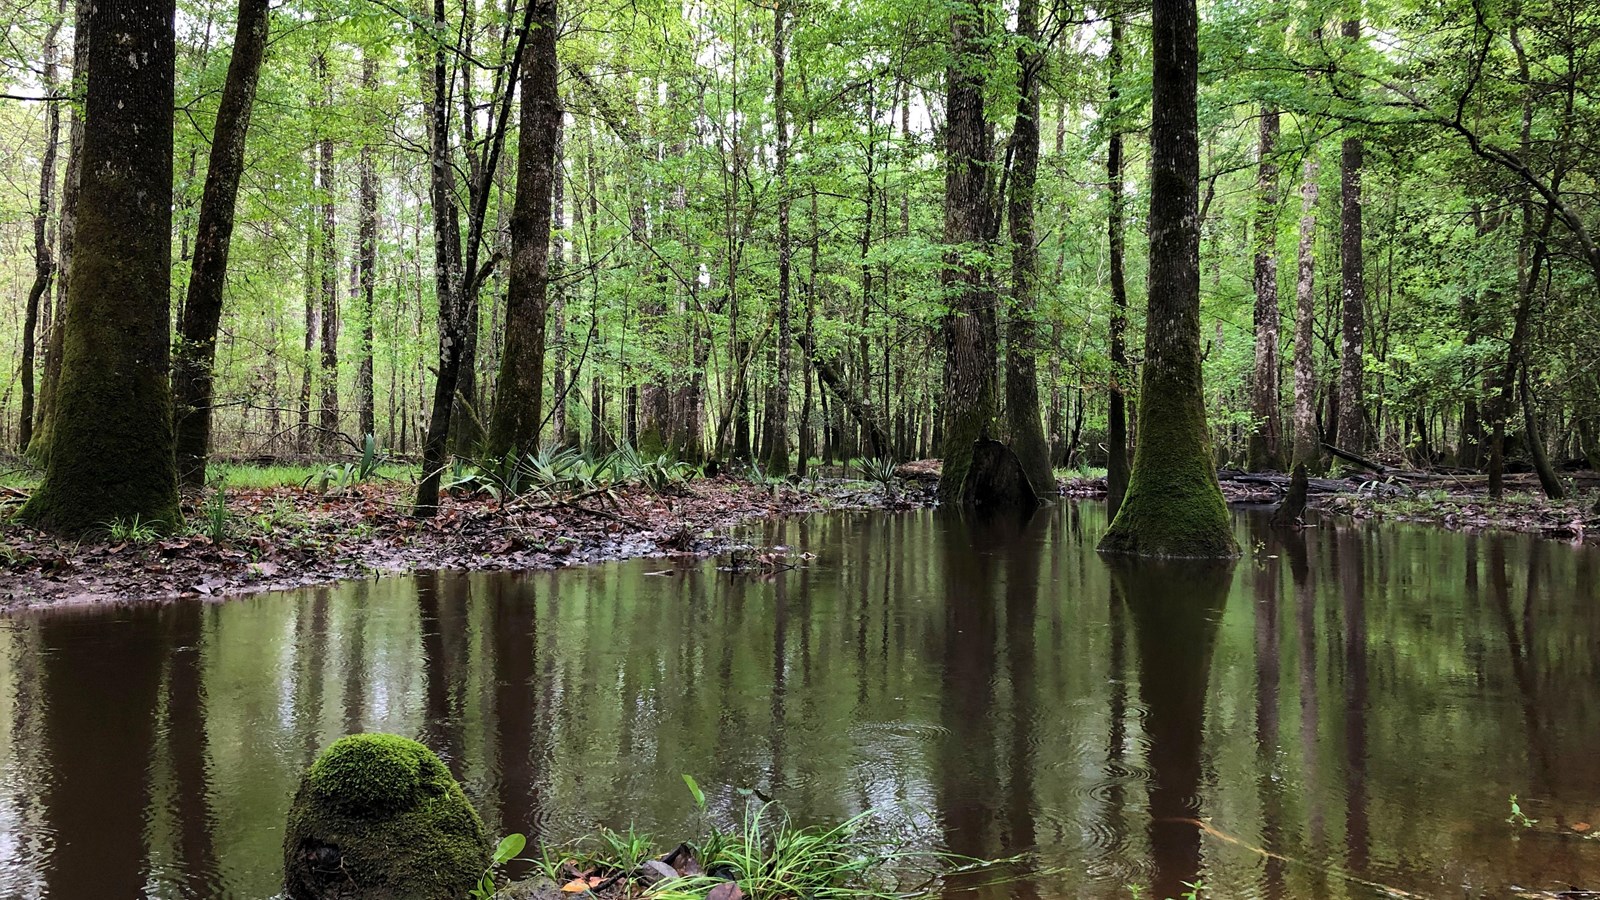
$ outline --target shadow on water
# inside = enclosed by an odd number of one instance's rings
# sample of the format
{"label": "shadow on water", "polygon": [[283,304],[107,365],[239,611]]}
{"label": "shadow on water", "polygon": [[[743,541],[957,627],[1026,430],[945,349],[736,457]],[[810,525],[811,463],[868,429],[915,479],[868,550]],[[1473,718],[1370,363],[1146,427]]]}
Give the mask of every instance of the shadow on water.
{"label": "shadow on water", "polygon": [[[639,561],[550,573],[426,574],[212,604],[126,610],[81,609],[0,619],[0,897],[268,897],[278,888],[282,820],[301,770],[327,742],[355,728],[414,735],[440,752],[492,830],[559,842],[630,824],[672,843],[699,827],[680,775],[690,773],[706,788],[711,815],[729,820],[749,787],[780,799],[801,823],[835,822],[874,807],[883,830],[929,846],[984,858],[1030,853],[1029,877],[977,893],[986,898],[1177,897],[1199,879],[1213,896],[1372,898],[1380,884],[1428,897],[1442,884],[1470,884],[1483,895],[1600,885],[1600,847],[1573,826],[1600,822],[1600,552],[1510,535],[1464,536],[1415,526],[1326,524],[1300,533],[1275,530],[1251,512],[1237,515],[1240,543],[1257,550],[1233,566],[1103,560],[1093,549],[1107,522],[1102,506],[1067,502],[1025,518],[932,513],[824,516],[763,526],[754,540],[817,554],[796,570],[730,574],[710,562]],[[1519,832],[1503,821],[1513,792],[1542,824]]]}

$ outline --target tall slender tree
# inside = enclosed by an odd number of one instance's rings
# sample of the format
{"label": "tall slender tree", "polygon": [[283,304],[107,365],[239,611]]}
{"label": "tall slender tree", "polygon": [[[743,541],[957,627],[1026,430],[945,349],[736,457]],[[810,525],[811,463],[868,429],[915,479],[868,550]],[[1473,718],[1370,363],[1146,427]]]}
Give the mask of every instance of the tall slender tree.
{"label": "tall slender tree", "polygon": [[1278,468],[1281,464],[1280,364],[1279,356],[1280,314],[1278,293],[1277,224],[1278,203],[1277,190],[1278,167],[1275,157],[1280,115],[1276,108],[1264,106],[1260,114],[1258,149],[1258,169],[1254,226],[1255,351],[1251,390],[1254,425],[1249,444],[1249,466],[1256,471]]}
{"label": "tall slender tree", "polygon": [[[1341,203],[1340,236],[1342,319],[1336,442],[1359,453],[1366,445],[1364,410],[1364,333],[1366,313],[1363,242],[1362,195],[1363,141],[1359,135],[1349,133],[1341,144]],[[1345,20],[1341,34],[1351,46],[1360,39],[1360,21],[1358,16]]]}
{"label": "tall slender tree", "polygon": [[1108,56],[1108,115],[1110,122],[1107,157],[1108,235],[1109,275],[1113,306],[1109,326],[1109,353],[1111,370],[1109,378],[1107,455],[1108,515],[1114,519],[1127,492],[1130,464],[1128,452],[1125,380],[1128,376],[1126,340],[1128,302],[1125,278],[1125,211],[1121,85],[1125,39],[1122,12],[1114,8],[1108,13],[1111,23]]}
{"label": "tall slender tree", "polygon": [[492,456],[536,450],[541,423],[549,289],[549,267],[557,138],[562,114],[559,104],[556,51],[558,22],[555,0],[532,0],[534,17],[523,52],[516,200],[511,222],[512,243],[506,304],[506,342],[502,356],[496,397],[488,434],[488,450]]}
{"label": "tall slender tree", "polygon": [[941,278],[947,310],[940,325],[946,353],[943,381],[943,467],[937,493],[944,503],[957,500],[971,462],[975,442],[989,434],[994,414],[995,372],[998,354],[995,297],[989,276],[977,259],[989,243],[994,212],[989,128],[985,117],[984,78],[989,62],[987,18],[992,14],[983,0],[964,0],[951,8],[951,60],[946,72],[947,90],[945,137],[946,171],[944,241],[947,256]]}
{"label": "tall slender tree", "polygon": [[1035,204],[1040,142],[1040,99],[1044,48],[1040,42],[1038,0],[1020,0],[1017,16],[1019,99],[1011,140],[1012,160],[1008,214],[1012,254],[1012,292],[1007,331],[1006,362],[1006,413],[1011,446],[1037,495],[1057,494],[1040,408],[1036,359],[1039,351],[1038,302],[1038,254],[1035,221]]}
{"label": "tall slender tree", "polygon": [[[26,298],[22,336],[22,357],[20,369],[21,399],[18,448],[26,451],[32,440],[35,412],[35,365],[40,315],[56,272],[53,225],[56,173],[60,131],[60,104],[52,100],[47,104],[43,151],[41,155],[37,209],[33,223],[35,278]],[[43,44],[42,86],[47,97],[53,98],[58,88],[58,37],[66,9],[65,0],[60,0],[48,25]]]}
{"label": "tall slender tree", "polygon": [[366,103],[368,136],[363,139],[359,159],[358,262],[359,342],[357,382],[356,387],[360,435],[375,435],[374,358],[374,334],[378,224],[378,204],[374,130],[380,126],[376,94],[379,62],[369,49],[362,60],[362,92]]}
{"label": "tall slender tree", "polygon": [[77,215],[76,255],[71,270],[52,438],[44,478],[21,512],[28,521],[63,532],[79,534],[133,517],[170,527],[179,522],[171,395],[169,314],[175,50],[174,0],[99,0],[89,10],[86,117],[94,126],[85,133],[83,169]]}
{"label": "tall slender tree", "polygon": [[1150,240],[1145,365],[1140,392],[1139,431],[1128,492],[1100,547],[1101,552],[1168,557],[1228,557],[1238,552],[1212,460],[1202,391],[1199,310],[1199,160],[1197,100],[1198,22],[1195,0],[1155,0],[1152,9],[1152,87]]}
{"label": "tall slender tree", "polygon": [[269,36],[268,0],[240,0],[233,48],[214,129],[199,217],[190,277],[181,319],[173,378],[177,458],[180,480],[185,487],[204,485],[211,435],[216,340],[222,311],[238,189],[243,170],[246,141],[261,66]]}
{"label": "tall slender tree", "polygon": [[791,197],[788,171],[790,150],[786,103],[785,68],[787,56],[788,0],[778,0],[775,4],[772,46],[775,131],[775,163],[774,174],[777,184],[777,244],[778,261],[776,310],[778,337],[775,347],[776,369],[773,389],[766,414],[768,425],[763,444],[768,475],[787,476],[790,470],[788,430],[791,383],[791,343],[793,336],[791,301]]}

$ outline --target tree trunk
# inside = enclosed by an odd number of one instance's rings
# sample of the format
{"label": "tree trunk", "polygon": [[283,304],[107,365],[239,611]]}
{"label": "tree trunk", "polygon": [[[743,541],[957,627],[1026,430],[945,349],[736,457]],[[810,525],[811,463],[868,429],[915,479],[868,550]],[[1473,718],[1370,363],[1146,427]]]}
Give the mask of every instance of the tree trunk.
{"label": "tree trunk", "polygon": [[82,99],[86,91],[90,27],[90,0],[74,0],[74,26],[72,94],[75,99],[69,121],[68,157],[62,195],[56,286],[56,313],[48,335],[43,377],[38,396],[37,423],[27,450],[28,456],[41,463],[47,461],[53,424],[55,389],[59,381],[71,268],[75,243],[76,217],[83,165],[84,115]]}
{"label": "tree trunk", "polygon": [[941,322],[945,351],[943,402],[945,421],[942,452],[943,466],[938,491],[940,501],[957,502],[976,441],[988,436],[993,416],[995,370],[998,356],[995,299],[986,273],[971,259],[989,244],[993,210],[989,132],[984,113],[984,76],[989,65],[985,5],[977,0],[967,0],[951,9],[952,64],[947,68],[946,140],[945,265],[940,275],[949,311]]}
{"label": "tree trunk", "polygon": [[1123,22],[1119,11],[1111,15],[1109,114],[1114,120],[1110,130],[1107,164],[1109,206],[1108,237],[1110,278],[1113,306],[1110,323],[1110,362],[1107,451],[1108,516],[1114,519],[1127,492],[1130,464],[1128,449],[1126,399],[1123,381],[1128,375],[1126,340],[1128,302],[1124,270],[1125,244],[1123,175],[1123,141],[1120,104],[1121,92],[1120,81],[1123,63]]}
{"label": "tree trunk", "polygon": [[[336,239],[336,197],[334,185],[334,150],[332,137],[324,134],[319,143],[318,185],[321,202],[321,222],[319,235],[321,302],[320,329],[320,398],[318,448],[324,455],[334,453],[339,425],[338,390],[338,358],[337,339],[339,320],[338,297],[338,251]],[[323,91],[322,102],[324,111],[331,111],[333,104],[333,90],[326,50],[316,56],[316,67]]]}
{"label": "tree trunk", "polygon": [[1290,465],[1316,469],[1320,457],[1320,443],[1315,409],[1316,375],[1314,364],[1315,341],[1314,328],[1315,304],[1315,247],[1319,185],[1319,167],[1314,148],[1307,148],[1304,163],[1301,194],[1302,204],[1297,255],[1296,309],[1294,323],[1294,412],[1293,417],[1294,435]]}
{"label": "tree trunk", "polygon": [[[38,206],[34,221],[35,280],[28,293],[24,313],[21,355],[21,401],[18,448],[26,452],[32,440],[35,412],[35,359],[40,312],[55,274],[55,261],[52,253],[53,235],[50,223],[54,208],[54,194],[60,127],[60,103],[51,102],[46,105],[45,141],[40,166]],[[57,42],[62,19],[65,15],[65,0],[60,0],[44,39],[42,85],[46,97],[57,93]]]}
{"label": "tree trunk", "polygon": [[86,118],[95,124],[85,135],[82,181],[77,213],[77,254],[72,267],[63,336],[63,352],[52,443],[43,480],[21,513],[36,525],[75,535],[134,517],[169,528],[180,523],[173,435],[169,315],[175,47],[173,0],[99,0],[90,13]]}
{"label": "tree trunk", "polygon": [[196,488],[205,484],[212,420],[213,368],[239,184],[243,169],[246,140],[258,78],[268,38],[269,16],[267,0],[240,0],[235,41],[219,106],[201,202],[191,273],[179,328],[179,339],[173,377],[177,463],[181,485]]}
{"label": "tree trunk", "polygon": [[[1365,449],[1367,440],[1364,418],[1364,355],[1363,335],[1365,316],[1362,204],[1363,143],[1360,137],[1348,136],[1343,140],[1341,150],[1341,212],[1340,235],[1341,258],[1342,334],[1339,385],[1339,414],[1337,432],[1340,446],[1359,452]],[[1357,18],[1344,21],[1343,37],[1353,44],[1360,37],[1360,23]]]}
{"label": "tree trunk", "polygon": [[1254,472],[1281,468],[1281,433],[1279,365],[1280,312],[1278,294],[1278,267],[1276,250],[1278,198],[1276,192],[1278,169],[1274,156],[1279,127],[1279,113],[1275,108],[1263,107],[1261,114],[1258,148],[1258,172],[1256,201],[1254,278],[1255,300],[1255,362],[1251,389],[1254,423],[1249,444],[1249,466]]}
{"label": "tree trunk", "polygon": [[534,0],[534,22],[524,52],[518,156],[517,192],[510,226],[512,246],[507,288],[505,340],[487,446],[491,458],[537,450],[542,412],[553,195],[557,138],[561,117],[557,80],[556,38],[559,25],[555,0]]}
{"label": "tree trunk", "polygon": [[1525,439],[1542,488],[1549,500],[1564,499],[1565,491],[1549,460],[1534,405],[1526,365],[1521,370],[1520,384],[1521,405],[1524,419]]}
{"label": "tree trunk", "polygon": [[[374,362],[374,332],[377,234],[377,189],[373,142],[369,139],[362,145],[359,162],[359,293],[361,330],[357,382],[357,399],[359,410],[359,428],[361,435],[375,435]],[[363,60],[362,84],[363,94],[368,104],[376,104],[377,60],[368,54]],[[367,127],[375,129],[380,126],[374,111]]]}
{"label": "tree trunk", "polygon": [[1196,0],[1156,0],[1152,9],[1152,82],[1150,264],[1144,373],[1140,391],[1140,427],[1127,497],[1100,546],[1102,552],[1168,557],[1230,557],[1239,553],[1212,462],[1203,396],[1199,315],[1199,155],[1197,125],[1198,38]]}
{"label": "tree trunk", "polygon": [[766,461],[766,473],[771,477],[784,477],[790,473],[790,453],[787,439],[791,382],[791,342],[793,338],[790,295],[792,246],[790,229],[791,199],[788,173],[789,145],[785,85],[785,68],[787,48],[787,0],[777,0],[774,6],[774,25],[772,45],[775,130],[775,172],[777,196],[777,320],[778,336],[774,349],[776,360],[775,382],[766,414],[768,425],[763,443]]}
{"label": "tree trunk", "polygon": [[433,516],[438,504],[439,482],[447,457],[450,425],[461,364],[464,311],[460,309],[462,288],[461,244],[448,127],[448,83],[445,48],[433,35],[446,33],[445,0],[434,0],[430,22],[417,24],[420,49],[430,61],[430,79],[424,91],[428,113],[430,192],[435,248],[435,288],[438,310],[439,347],[432,405],[423,442],[422,470],[415,506],[417,516]]}
{"label": "tree trunk", "polygon": [[1055,495],[1057,490],[1041,416],[1036,365],[1039,339],[1036,315],[1038,288],[1038,257],[1035,218],[1036,181],[1040,148],[1040,83],[1044,55],[1038,40],[1038,0],[1022,0],[1018,8],[1019,101],[1013,132],[1013,167],[1010,175],[1009,222],[1012,251],[1012,305],[1008,322],[1006,368],[1006,409],[1012,450],[1031,484],[1040,495]]}

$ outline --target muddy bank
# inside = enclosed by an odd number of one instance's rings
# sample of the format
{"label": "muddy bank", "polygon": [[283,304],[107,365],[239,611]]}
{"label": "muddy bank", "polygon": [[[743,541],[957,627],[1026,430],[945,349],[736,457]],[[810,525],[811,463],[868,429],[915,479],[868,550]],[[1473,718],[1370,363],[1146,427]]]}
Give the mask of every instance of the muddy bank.
{"label": "muddy bank", "polygon": [[402,483],[363,484],[342,495],[329,496],[313,488],[282,487],[228,492],[225,515],[208,508],[198,499],[184,508],[192,530],[170,537],[125,534],[97,542],[65,540],[10,521],[0,522],[0,609],[228,597],[378,575],[433,570],[545,569],[636,557],[713,554],[732,546],[726,530],[756,520],[846,509],[912,508],[932,501],[926,491],[900,489],[891,501],[879,487],[844,481],[773,485],[722,477],[695,480],[673,490],[655,491],[636,485],[562,498],[522,498],[502,504],[485,495],[446,497],[437,518],[423,521],[408,515],[412,486]]}

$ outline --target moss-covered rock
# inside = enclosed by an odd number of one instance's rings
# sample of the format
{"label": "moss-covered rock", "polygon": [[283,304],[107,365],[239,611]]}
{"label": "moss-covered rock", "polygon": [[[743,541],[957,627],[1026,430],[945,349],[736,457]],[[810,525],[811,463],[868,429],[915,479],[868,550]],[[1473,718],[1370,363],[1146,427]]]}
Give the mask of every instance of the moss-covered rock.
{"label": "moss-covered rock", "polygon": [[342,738],[328,747],[306,772],[289,812],[284,840],[286,894],[295,900],[456,900],[465,896],[490,862],[491,848],[480,819],[442,761],[423,744],[389,734],[360,734]]}

